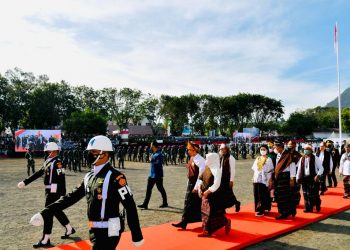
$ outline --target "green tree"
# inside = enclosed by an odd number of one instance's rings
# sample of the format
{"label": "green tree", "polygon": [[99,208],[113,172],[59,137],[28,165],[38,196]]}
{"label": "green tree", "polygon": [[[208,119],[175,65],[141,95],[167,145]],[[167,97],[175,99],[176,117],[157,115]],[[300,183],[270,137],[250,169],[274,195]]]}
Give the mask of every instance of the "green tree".
{"label": "green tree", "polygon": [[25,116],[22,122],[26,127],[38,129],[42,128],[47,129],[53,129],[60,126],[62,121],[69,116],[72,112],[76,110],[75,105],[75,99],[68,84],[64,82],[58,83],[53,83],[43,82],[38,84],[37,84],[33,90],[29,95],[28,108]]}
{"label": "green tree", "polygon": [[5,119],[4,120],[4,125],[10,128],[14,135],[15,130],[21,126],[22,126],[21,120],[25,117],[28,107],[29,99],[29,95],[33,89],[36,85],[34,74],[25,72],[17,68],[13,70],[8,70],[5,74],[5,76],[9,82],[10,86],[8,89],[7,97],[8,107],[4,115]]}
{"label": "green tree", "polygon": [[117,114],[118,106],[117,108],[116,101],[116,97],[119,91],[115,88],[104,88],[101,90],[97,91],[97,95],[98,95],[97,99],[98,111],[102,114],[107,116],[109,120],[113,120],[113,119]]}
{"label": "green tree", "polygon": [[343,128],[345,132],[350,132],[350,108],[344,108],[342,111],[342,128]]}
{"label": "green tree", "polygon": [[5,129],[5,125],[7,122],[6,118],[7,116],[8,111],[10,111],[8,99],[9,94],[10,90],[10,86],[7,79],[0,74],[0,131],[2,131]]}
{"label": "green tree", "polygon": [[107,124],[107,119],[98,112],[94,112],[89,110],[81,112],[73,112],[68,119],[64,120],[63,127],[69,135],[73,135],[71,134],[82,136],[102,134],[102,135],[106,134]]}
{"label": "green tree", "polygon": [[136,124],[141,121],[142,118],[140,112],[137,112],[141,109],[139,107],[142,95],[142,92],[139,90],[127,88],[123,88],[117,93],[115,98],[116,108],[116,113],[114,117],[114,121],[115,120],[117,124],[121,129],[126,128],[129,123],[134,124]]}
{"label": "green tree", "polygon": [[174,135],[181,135],[183,128],[185,124],[188,124],[187,109],[187,105],[183,100],[181,97],[172,96],[166,95],[162,95],[160,98],[160,113],[164,119],[168,120],[170,123],[170,130],[173,136]]}
{"label": "green tree", "polygon": [[316,126],[317,124],[317,120],[313,114],[302,112],[296,112],[292,113],[287,121],[285,126],[284,131],[285,134],[302,136],[303,137],[311,134]]}
{"label": "green tree", "polygon": [[94,112],[98,112],[97,111],[101,112],[101,108],[98,101],[99,96],[99,92],[90,87],[88,87],[84,85],[81,86],[73,87],[72,92],[75,97],[75,102],[76,100],[75,106],[77,110],[82,111],[89,109],[90,110]]}
{"label": "green tree", "polygon": [[159,129],[160,129],[158,125],[160,119],[160,115],[159,113],[160,109],[159,100],[155,97],[150,94],[146,94],[148,95],[144,95],[142,99],[143,99],[139,106],[139,108],[140,116],[144,117],[148,120],[151,127],[154,135],[158,133]]}
{"label": "green tree", "polygon": [[283,106],[281,101],[280,100],[276,100],[265,96],[255,94],[251,96],[251,98],[253,105],[253,110],[251,115],[252,123],[253,126],[258,128],[263,131],[270,131],[271,129],[271,123],[275,122],[282,117],[283,113]]}

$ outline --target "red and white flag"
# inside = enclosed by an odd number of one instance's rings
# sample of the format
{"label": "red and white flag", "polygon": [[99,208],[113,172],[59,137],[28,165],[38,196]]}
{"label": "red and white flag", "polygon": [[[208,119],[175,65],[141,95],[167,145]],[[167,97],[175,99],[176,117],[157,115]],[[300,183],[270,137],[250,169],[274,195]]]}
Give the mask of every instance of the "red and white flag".
{"label": "red and white flag", "polygon": [[338,50],[338,29],[337,24],[336,22],[334,29],[334,47],[336,54]]}

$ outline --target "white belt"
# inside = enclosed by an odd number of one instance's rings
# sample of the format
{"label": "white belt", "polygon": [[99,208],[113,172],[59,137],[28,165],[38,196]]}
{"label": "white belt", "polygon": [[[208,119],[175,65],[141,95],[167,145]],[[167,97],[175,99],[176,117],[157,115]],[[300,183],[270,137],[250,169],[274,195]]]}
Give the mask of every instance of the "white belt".
{"label": "white belt", "polygon": [[108,228],[108,221],[89,221],[88,224],[89,228]]}
{"label": "white belt", "polygon": [[51,185],[45,185],[46,190],[47,189],[51,189]]}

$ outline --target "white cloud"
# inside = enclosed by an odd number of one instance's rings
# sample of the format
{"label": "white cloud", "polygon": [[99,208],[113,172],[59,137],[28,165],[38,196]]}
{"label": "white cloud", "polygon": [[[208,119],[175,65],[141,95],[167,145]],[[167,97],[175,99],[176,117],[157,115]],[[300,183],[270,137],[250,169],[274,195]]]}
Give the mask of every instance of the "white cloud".
{"label": "white cloud", "polygon": [[298,108],[306,108],[324,104],[335,97],[336,91],[332,87],[320,89],[315,83],[282,78],[283,73],[302,59],[305,55],[297,46],[283,36],[283,30],[289,25],[284,19],[284,14],[289,11],[286,4],[276,5],[275,1],[240,1],[204,1],[200,0],[182,1],[76,1],[67,0],[55,1],[7,1],[2,4],[4,10],[0,20],[0,28],[5,36],[0,36],[0,72],[16,67],[38,74],[46,74],[54,81],[65,80],[73,84],[84,84],[96,87],[112,86],[137,88],[149,93],[178,95],[190,93],[204,93],[216,95],[226,95],[247,92],[262,94],[282,100],[287,114]]}

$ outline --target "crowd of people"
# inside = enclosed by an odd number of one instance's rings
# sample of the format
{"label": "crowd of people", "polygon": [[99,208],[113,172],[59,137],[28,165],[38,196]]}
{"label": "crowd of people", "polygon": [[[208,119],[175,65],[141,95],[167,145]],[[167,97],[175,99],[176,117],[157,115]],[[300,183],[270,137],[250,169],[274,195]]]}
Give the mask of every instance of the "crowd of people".
{"label": "crowd of people", "polygon": [[[64,177],[65,169],[69,168],[69,156],[65,157],[65,150],[59,151],[57,145],[51,148],[53,142],[46,145],[45,149],[49,154],[42,168],[17,185],[20,189],[44,174],[46,201],[45,208],[32,218],[32,224],[44,226],[43,238],[34,247],[49,246],[53,215],[57,217],[66,230],[62,237],[67,238],[76,232],[62,211],[86,196],[88,204],[88,213],[91,241],[94,249],[114,249],[118,244],[122,230],[124,217],[111,203],[111,199],[115,204],[122,203],[125,209],[134,244],[138,246],[144,242],[138,219],[137,211],[130,188],[127,184],[125,175],[118,171],[114,161],[119,161],[118,168],[124,168],[124,160],[150,163],[150,170],[147,182],[147,189],[144,201],[137,207],[147,210],[154,184],[162,195],[161,209],[168,207],[167,195],[163,183],[163,167],[167,164],[186,163],[188,180],[182,217],[178,223],[173,223],[172,226],[185,230],[188,223],[202,222],[202,231],[198,237],[208,237],[220,228],[224,228],[227,235],[231,230],[231,221],[226,216],[226,209],[235,205],[235,211],[240,212],[240,204],[234,193],[235,167],[235,154],[231,149],[238,145],[199,145],[190,141],[185,145],[161,145],[155,140],[149,145],[125,145],[113,146],[111,140],[104,136],[96,136],[90,140],[85,151],[80,149],[80,162],[91,168],[82,181],[81,185],[70,193],[66,195]],[[286,143],[279,141],[255,144],[256,156],[252,168],[255,215],[259,217],[269,213],[273,202],[277,203],[278,213],[275,220],[282,220],[296,216],[302,190],[304,201],[304,213],[321,212],[322,196],[327,194],[329,189],[337,186],[336,168],[339,168],[339,174],[343,176],[344,190],[344,198],[350,198],[350,143],[344,144],[340,149],[331,141],[326,141],[316,145],[306,143],[297,145],[293,140]],[[34,157],[27,156],[28,162]],[[28,165],[28,175],[32,165]]]}
{"label": "crowd of people", "polygon": [[9,155],[10,154],[14,152],[15,144],[13,140],[12,136],[0,136],[0,157]]}

